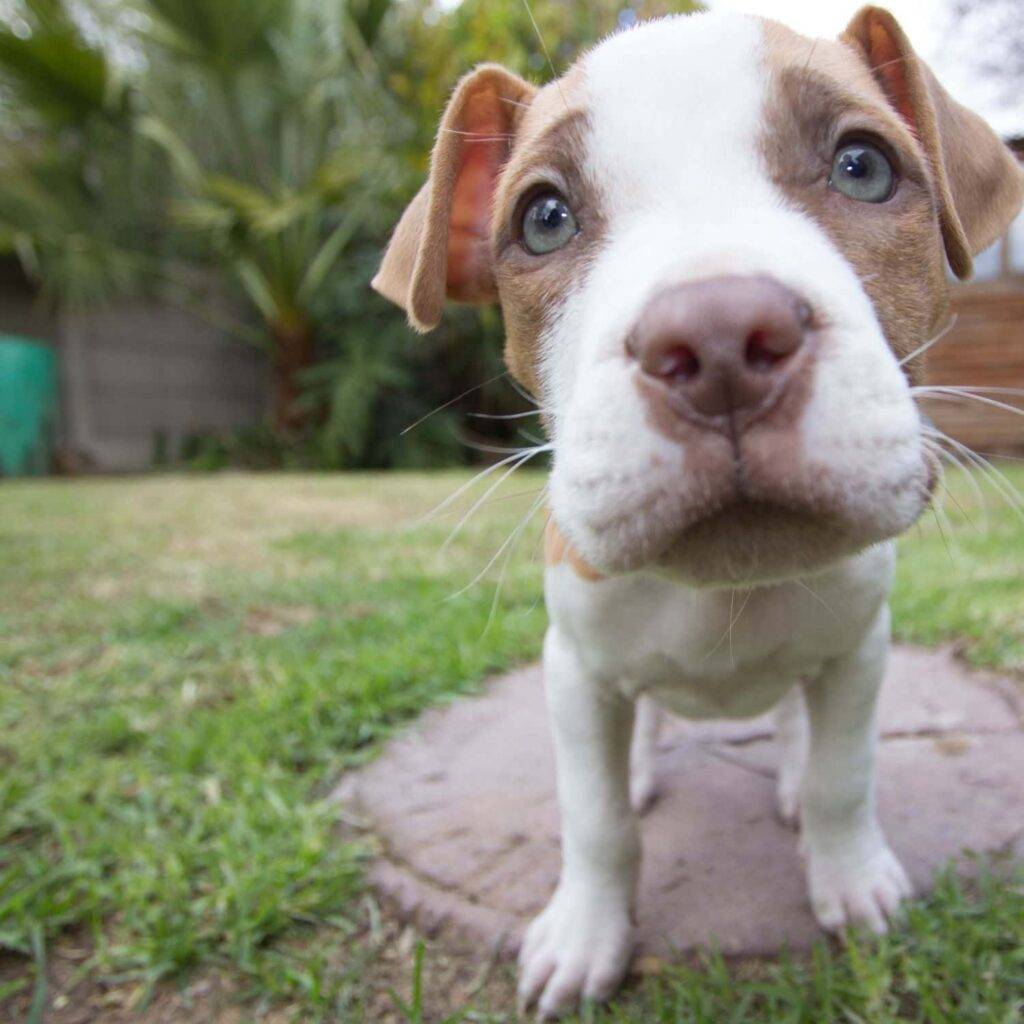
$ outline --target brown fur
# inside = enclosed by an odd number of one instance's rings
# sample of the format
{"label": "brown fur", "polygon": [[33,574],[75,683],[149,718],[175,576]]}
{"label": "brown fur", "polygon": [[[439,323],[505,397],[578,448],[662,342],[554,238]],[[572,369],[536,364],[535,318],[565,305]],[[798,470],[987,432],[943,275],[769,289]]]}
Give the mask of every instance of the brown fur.
{"label": "brown fur", "polygon": [[[605,229],[601,203],[596,189],[582,172],[585,162],[586,110],[577,102],[581,87],[580,77],[570,75],[560,90],[550,92],[538,99],[553,105],[551,110],[532,109],[498,187],[495,204],[494,241],[498,288],[506,330],[506,361],[512,374],[531,392],[537,392],[538,339],[566,297],[572,281],[582,276],[587,259],[603,241]],[[521,212],[521,201],[535,185],[556,184],[573,210],[581,231],[567,247],[546,257],[531,256],[519,245],[515,234],[517,214]]]}
{"label": "brown fur", "polygon": [[461,80],[445,110],[432,156],[429,180],[405,212],[389,244],[380,270],[372,283],[381,294],[406,309],[412,326],[424,332],[438,326],[446,299],[476,303],[494,302],[497,296],[491,249],[491,202],[496,178],[509,154],[523,112],[536,93],[536,88],[498,65],[482,65]]}
{"label": "brown fur", "polygon": [[545,530],[544,543],[545,565],[549,567],[565,562],[582,579],[588,582],[597,582],[606,578],[578,555],[561,532],[553,519],[549,517]]}
{"label": "brown fur", "polygon": [[[948,316],[949,293],[933,195],[933,178],[919,146],[857,55],[842,43],[808,42],[781,26],[771,25],[765,30],[773,73],[763,147],[773,180],[795,205],[807,212],[827,233],[853,267],[875,307],[882,329],[899,358],[904,358],[942,327]],[[882,140],[898,164],[899,186],[894,197],[884,204],[857,203],[825,186],[836,147],[847,134],[862,134]]]}
{"label": "brown fur", "polygon": [[1019,210],[1024,199],[1024,174],[1007,148],[981,118],[952,99],[916,54],[894,17],[883,9],[867,6],[856,15],[841,38],[867,62],[895,110],[912,129],[929,160],[936,184],[940,221],[950,264],[960,278],[971,274],[971,257],[995,241]]}

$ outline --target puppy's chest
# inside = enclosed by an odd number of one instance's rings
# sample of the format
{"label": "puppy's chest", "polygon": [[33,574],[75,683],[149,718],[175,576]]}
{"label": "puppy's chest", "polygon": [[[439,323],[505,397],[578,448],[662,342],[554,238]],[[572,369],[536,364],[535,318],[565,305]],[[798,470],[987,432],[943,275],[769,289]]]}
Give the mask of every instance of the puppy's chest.
{"label": "puppy's chest", "polygon": [[[623,636],[618,647],[599,641],[594,651],[604,669],[616,664],[620,688],[632,697],[647,693],[672,711],[689,718],[741,717],[759,714],[774,705],[798,677],[815,675],[826,655],[815,634],[800,623],[790,602],[773,600],[755,591],[739,591],[697,603],[679,599],[678,595],[665,595],[646,625],[638,624],[631,637]],[[606,637],[616,632],[605,628]]]}
{"label": "puppy's chest", "polygon": [[758,714],[773,706],[798,679],[816,675],[826,661],[850,649],[885,597],[885,586],[843,586],[827,580],[817,583],[824,593],[805,583],[732,591],[695,590],[650,577],[631,577],[596,582],[583,581],[565,565],[548,570],[546,585],[551,623],[571,638],[587,669],[633,697],[645,692],[676,713],[692,718],[741,717]]}

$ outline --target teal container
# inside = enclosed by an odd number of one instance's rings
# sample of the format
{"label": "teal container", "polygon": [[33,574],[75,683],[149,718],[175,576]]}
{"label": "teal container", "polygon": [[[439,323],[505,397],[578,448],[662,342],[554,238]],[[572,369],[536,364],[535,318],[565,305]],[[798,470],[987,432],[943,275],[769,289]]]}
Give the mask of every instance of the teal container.
{"label": "teal container", "polygon": [[58,402],[57,369],[55,353],[50,346],[23,338],[0,335],[0,476],[44,475],[50,470],[56,433]]}

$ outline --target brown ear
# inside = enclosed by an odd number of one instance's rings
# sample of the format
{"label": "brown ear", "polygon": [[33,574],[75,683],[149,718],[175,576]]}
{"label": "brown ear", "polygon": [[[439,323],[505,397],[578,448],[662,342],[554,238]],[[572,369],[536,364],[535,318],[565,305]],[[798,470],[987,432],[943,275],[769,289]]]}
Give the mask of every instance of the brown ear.
{"label": "brown ear", "polygon": [[372,286],[385,297],[407,310],[411,325],[422,332],[437,327],[445,299],[473,303],[494,302],[497,297],[491,254],[491,207],[496,179],[512,148],[513,139],[525,108],[535,95],[535,87],[498,65],[482,65],[460,81],[444,114],[432,155],[429,179],[407,208],[393,235]]}
{"label": "brown ear", "polygon": [[893,15],[883,9],[867,6],[856,14],[840,39],[858,49],[893,106],[921,143],[931,164],[938,195],[940,224],[950,266],[960,279],[971,275],[972,257],[997,239],[1017,214],[1024,199],[1024,172],[1008,149],[981,118],[952,99],[922,60],[916,55]]}

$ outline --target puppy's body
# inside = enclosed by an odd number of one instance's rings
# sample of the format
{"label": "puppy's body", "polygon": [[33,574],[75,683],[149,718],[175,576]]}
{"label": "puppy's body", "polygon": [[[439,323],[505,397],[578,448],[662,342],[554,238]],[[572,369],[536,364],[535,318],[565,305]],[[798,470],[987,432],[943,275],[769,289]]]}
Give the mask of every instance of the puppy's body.
{"label": "puppy's body", "polygon": [[[801,822],[811,904],[826,928],[861,923],[881,932],[910,887],[876,820],[873,784],[875,704],[889,642],[888,595],[895,537],[918,518],[936,482],[935,454],[911,392],[924,348],[949,315],[946,261],[961,276],[1018,210],[1024,188],[1020,171],[993,133],[941,89],[888,14],[866,7],[837,42],[806,40],[773,23],[723,13],[664,19],[612,37],[580,60],[562,79],[539,90],[499,67],[482,67],[461,82],[443,119],[428,181],[399,224],[375,284],[425,330],[438,323],[444,300],[500,301],[507,329],[509,367],[539,401],[554,450],[546,593],[552,623],[545,644],[545,677],[557,757],[564,865],[558,889],[522,944],[521,995],[551,1016],[614,990],[629,965],[639,844],[634,810],[650,799],[657,704],[692,718],[751,716],[779,704],[779,811]],[[641,712],[633,743],[634,705],[641,696]]]}
{"label": "puppy's body", "polygon": [[578,649],[581,667],[627,698],[650,697],[660,706],[691,720],[758,716],[773,707],[791,687],[802,679],[817,678],[826,662],[855,649],[885,603],[892,575],[893,548],[885,543],[815,575],[794,581],[748,588],[703,589],[640,573],[593,582],[583,578],[567,563],[547,567],[544,589],[552,628],[564,642]]}

